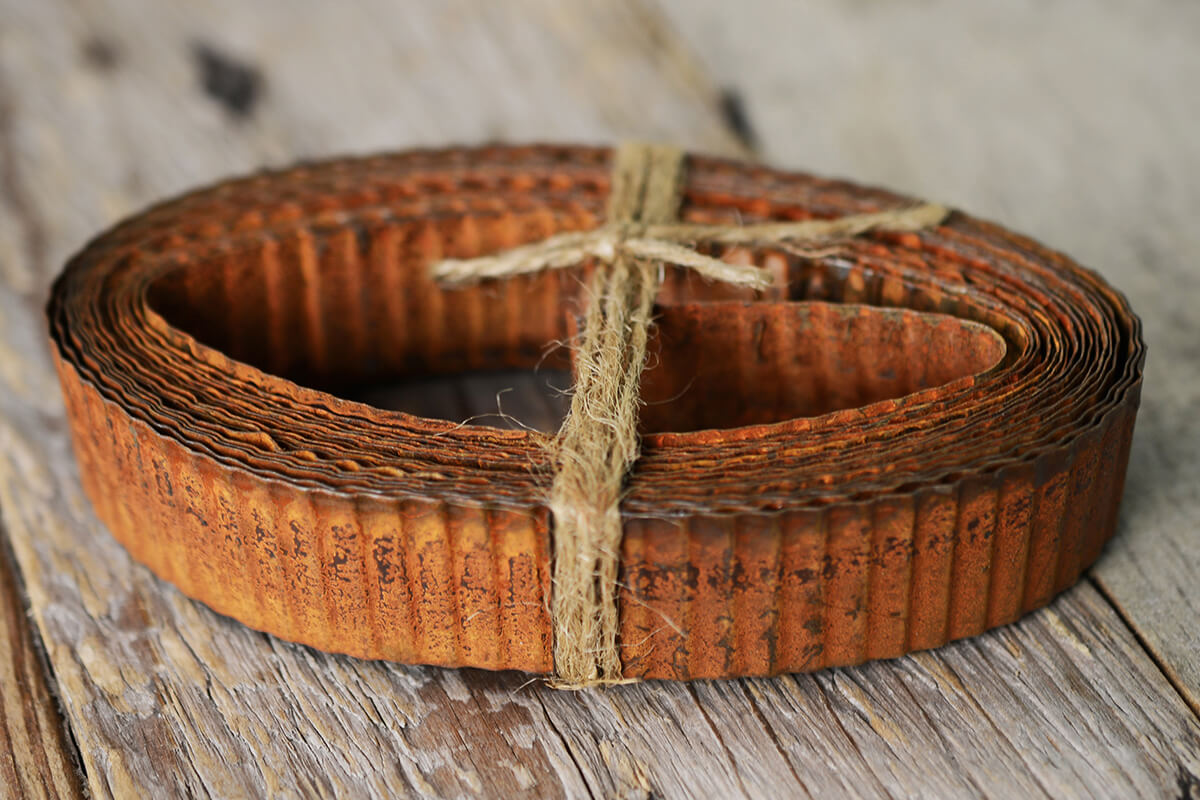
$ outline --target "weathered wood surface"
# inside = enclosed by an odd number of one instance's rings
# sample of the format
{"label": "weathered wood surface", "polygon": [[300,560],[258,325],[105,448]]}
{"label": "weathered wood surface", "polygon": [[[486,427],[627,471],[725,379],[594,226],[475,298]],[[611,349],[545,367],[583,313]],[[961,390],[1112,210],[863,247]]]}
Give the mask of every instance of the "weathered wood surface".
{"label": "weathered wood surface", "polygon": [[1124,292],[1144,322],[1149,354],[1118,539],[1090,574],[1156,656],[1195,710],[1200,711],[1200,408],[1200,194],[1200,91],[1200,5],[1193,3],[1098,4],[1085,0],[978,4],[941,0],[899,3],[792,3],[785,0],[741,4],[734,15],[725,0],[664,0],[674,31],[703,53],[714,79],[737,91],[766,161],[898,187],[962,207],[1035,236],[1098,271]]}
{"label": "weathered wood surface", "polygon": [[0,795],[9,792],[30,797],[67,798],[82,796],[82,786],[59,710],[47,684],[47,675],[40,656],[35,647],[16,573],[6,542],[0,542]]}
{"label": "weathered wood surface", "polygon": [[[1074,15],[1041,14],[1019,59],[992,41],[940,45],[934,29],[997,22],[942,3],[905,3],[904,14],[871,4],[816,3],[807,21],[784,3],[749,4],[737,15],[680,0],[661,17],[640,0],[498,4],[477,0],[412,4],[70,3],[2,0],[0,19],[0,507],[92,793],[102,796],[492,795],[497,796],[1174,796],[1200,791],[1200,723],[1102,594],[1087,582],[1019,625],[935,652],[861,668],[769,680],[639,685],[586,694],[557,693],[519,676],[359,662],[280,642],[216,616],[136,566],[95,520],[81,493],[45,348],[39,307],[46,284],[65,256],[99,228],[154,198],[254,166],[326,154],[485,138],[603,140],[632,135],[734,153],[745,121],[715,87],[737,84],[756,135],[773,161],[883,181],[971,207],[1036,232],[1110,274],[1146,316],[1153,351],[1121,542],[1096,571],[1097,582],[1153,647],[1180,691],[1194,691],[1196,589],[1184,580],[1195,562],[1197,435],[1187,416],[1200,398],[1196,363],[1157,366],[1162,351],[1179,354],[1200,339],[1187,299],[1200,246],[1183,221],[1198,205],[1173,157],[1200,164],[1195,143],[1173,125],[1200,117],[1184,74],[1159,74],[1162,64],[1192,65],[1176,31],[1073,2]],[[1053,66],[1115,49],[1093,84]],[[1071,147],[1081,143],[1098,155],[1137,144],[1141,167],[1097,161]],[[474,414],[494,409],[495,386],[463,383]],[[712,83],[674,34],[683,30],[721,81]],[[1121,589],[1122,560],[1146,570],[1145,586]],[[1054,92],[1103,89],[1120,88],[1120,101],[1084,92],[1075,106]],[[933,100],[907,83],[906,68],[937,82]],[[1148,134],[1100,112],[1138,109]],[[864,77],[841,52],[877,65]],[[1144,222],[1115,230],[1121,208]],[[1183,554],[1155,550],[1155,538],[1174,543]]]}

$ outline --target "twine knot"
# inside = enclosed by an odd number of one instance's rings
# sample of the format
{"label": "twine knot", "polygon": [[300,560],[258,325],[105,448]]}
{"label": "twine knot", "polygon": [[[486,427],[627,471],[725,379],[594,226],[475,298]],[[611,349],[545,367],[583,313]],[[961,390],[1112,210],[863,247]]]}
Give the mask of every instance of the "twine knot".
{"label": "twine knot", "polygon": [[679,148],[625,143],[615,153],[606,224],[590,231],[565,233],[494,255],[466,260],[446,260],[432,266],[433,277],[446,283],[464,283],[576,266],[590,258],[600,263],[590,285],[590,299],[575,356],[575,382],[570,410],[553,444],[557,466],[548,501],[553,520],[554,553],[552,601],[555,674],[551,686],[574,689],[625,682],[618,647],[617,577],[622,530],[620,503],[623,481],[640,453],[637,426],[640,380],[662,263],[685,267],[710,280],[762,290],[771,286],[771,275],[757,266],[732,264],[696,251],[697,244],[753,245],[820,241],[855,236],[873,230],[915,231],[937,225],[950,213],[944,206],[932,204],[832,219],[731,226],[677,223],[685,156]]}

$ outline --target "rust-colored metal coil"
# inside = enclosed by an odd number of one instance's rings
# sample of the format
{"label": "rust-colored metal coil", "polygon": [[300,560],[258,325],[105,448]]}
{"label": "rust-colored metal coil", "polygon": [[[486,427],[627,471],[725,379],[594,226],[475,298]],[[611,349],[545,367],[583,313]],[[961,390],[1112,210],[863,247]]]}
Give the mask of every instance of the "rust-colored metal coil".
{"label": "rust-colored metal coil", "polygon": [[[73,258],[54,288],[47,313],[83,481],[100,517],[134,557],[192,597],[252,627],[329,651],[408,662],[545,672],[551,671],[549,469],[541,434],[459,425],[371,407],[321,390],[406,376],[538,364],[549,343],[568,338],[587,267],[448,289],[431,282],[427,268],[440,257],[466,258],[600,224],[609,183],[609,150],[573,147],[498,147],[417,152],[308,165],[221,184],[157,206],[100,236]],[[622,506],[620,644],[625,676],[676,679],[784,673],[897,656],[1013,621],[1077,580],[1113,533],[1139,396],[1144,349],[1139,323],[1123,297],[1090,271],[1024,237],[956,212],[942,226],[920,233],[870,234],[814,252],[771,248],[726,253],[773,271],[777,287],[759,296],[668,269],[644,392],[644,447]],[[908,201],[883,191],[726,161],[692,157],[681,219],[707,223],[827,217],[891,208]]]}

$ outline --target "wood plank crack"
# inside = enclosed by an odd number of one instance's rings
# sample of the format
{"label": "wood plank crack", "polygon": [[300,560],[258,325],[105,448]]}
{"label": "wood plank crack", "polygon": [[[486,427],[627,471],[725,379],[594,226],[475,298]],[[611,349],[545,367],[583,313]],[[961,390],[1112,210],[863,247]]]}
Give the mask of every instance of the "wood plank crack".
{"label": "wood plank crack", "polygon": [[0,522],[0,673],[0,787],[6,786],[24,797],[83,797],[78,757],[69,727],[58,706],[53,677],[40,646],[37,633],[25,613],[22,587],[4,525]]}

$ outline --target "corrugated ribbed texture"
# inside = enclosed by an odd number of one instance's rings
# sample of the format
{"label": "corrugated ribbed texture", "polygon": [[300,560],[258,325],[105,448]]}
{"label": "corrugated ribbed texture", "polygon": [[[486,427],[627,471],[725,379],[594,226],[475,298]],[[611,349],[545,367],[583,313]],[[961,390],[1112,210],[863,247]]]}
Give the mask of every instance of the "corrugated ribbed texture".
{"label": "corrugated ribbed texture", "polygon": [[[570,336],[588,267],[447,291],[429,280],[427,266],[442,256],[468,257],[598,224],[609,184],[607,150],[546,147],[421,152],[309,166],[228,183],[156,207],[101,236],[73,260],[55,287],[48,314],[83,484],[101,519],[134,556],[187,594],[253,627],[327,650],[407,662],[544,672],[551,671],[549,465],[545,436],[423,419],[339,399],[335,390],[360,383],[477,368],[535,366],[550,343]],[[778,277],[765,294],[709,284],[668,268],[645,384],[644,446],[623,500],[620,648],[626,676],[678,679],[791,672],[892,657],[1010,622],[1076,581],[1113,534],[1139,395],[1143,354],[1140,325],[1119,294],[1069,259],[995,226],[955,213],[941,228],[919,234],[873,234],[807,254],[782,249],[726,252],[724,257],[758,263]],[[904,199],[845,183],[694,158],[681,215],[691,222],[828,217],[894,207]],[[546,363],[570,362],[561,348]]]}

